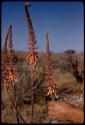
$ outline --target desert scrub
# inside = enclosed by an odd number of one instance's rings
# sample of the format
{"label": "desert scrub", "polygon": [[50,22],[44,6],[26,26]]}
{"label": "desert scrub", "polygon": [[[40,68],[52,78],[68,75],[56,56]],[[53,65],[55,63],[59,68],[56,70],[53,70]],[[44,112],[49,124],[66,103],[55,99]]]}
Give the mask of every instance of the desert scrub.
{"label": "desert scrub", "polygon": [[77,83],[76,79],[75,79],[71,73],[66,73],[62,74],[64,73],[60,73],[58,77],[57,76],[55,73],[55,78],[54,79],[57,85],[58,89],[58,91],[62,92],[63,90],[63,92],[72,93],[79,93],[83,92],[83,83],[81,84]]}

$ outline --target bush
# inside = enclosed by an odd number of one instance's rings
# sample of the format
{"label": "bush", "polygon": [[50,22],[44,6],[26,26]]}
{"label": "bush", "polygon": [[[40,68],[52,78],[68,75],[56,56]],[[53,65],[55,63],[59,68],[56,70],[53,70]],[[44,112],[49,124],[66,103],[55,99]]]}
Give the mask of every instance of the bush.
{"label": "bush", "polygon": [[56,76],[55,81],[55,82],[57,86],[58,90],[58,92],[72,93],[79,93],[83,92],[83,84],[78,84],[75,78],[69,73],[63,73],[65,74],[60,74],[57,79],[57,77]]}

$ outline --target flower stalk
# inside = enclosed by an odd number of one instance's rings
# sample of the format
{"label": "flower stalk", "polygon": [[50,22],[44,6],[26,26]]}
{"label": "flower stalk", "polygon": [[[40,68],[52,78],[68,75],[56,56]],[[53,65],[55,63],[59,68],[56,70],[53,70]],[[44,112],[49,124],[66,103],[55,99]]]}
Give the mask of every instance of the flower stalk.
{"label": "flower stalk", "polygon": [[50,52],[49,48],[49,44],[48,33],[46,33],[46,50],[45,63],[46,61],[45,66],[45,83],[48,89],[48,91],[47,95],[50,95],[52,98],[53,99],[57,97],[56,92],[56,84],[54,84],[53,79],[53,71],[54,73],[52,65]]}
{"label": "flower stalk", "polygon": [[33,89],[34,85],[34,73],[36,70],[37,65],[38,61],[38,54],[36,45],[37,43],[35,38],[35,34],[33,28],[30,16],[28,11],[28,7],[31,5],[29,3],[25,3],[25,12],[27,27],[28,32],[29,44],[28,42],[29,48],[28,46],[29,52],[27,58],[28,62],[29,61],[31,68],[31,80],[32,94],[31,100],[32,106],[32,114],[31,123],[33,123],[34,108],[34,95],[33,97],[34,91]]}
{"label": "flower stalk", "polygon": [[[15,108],[16,112],[16,115],[17,123],[19,123],[19,116],[23,121],[25,123],[26,123],[25,121],[19,112],[17,107],[16,98],[15,88],[15,84],[17,80],[17,75],[15,71],[14,62],[13,64],[14,54],[12,40],[12,25],[10,25],[8,29],[7,35],[6,35],[3,48],[2,53],[2,82],[6,88],[8,93],[9,98],[11,102],[12,103],[14,108]],[[7,44],[9,41],[9,50],[7,50]],[[10,91],[10,85],[12,88],[12,94]],[[13,95],[13,100],[12,98]]]}

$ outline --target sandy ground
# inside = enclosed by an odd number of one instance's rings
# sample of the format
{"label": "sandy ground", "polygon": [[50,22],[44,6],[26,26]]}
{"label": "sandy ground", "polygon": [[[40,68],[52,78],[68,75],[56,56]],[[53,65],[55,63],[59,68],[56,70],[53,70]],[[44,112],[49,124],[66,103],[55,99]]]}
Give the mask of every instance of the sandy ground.
{"label": "sandy ground", "polygon": [[84,111],[83,113],[82,109],[75,107],[75,106],[64,101],[50,101],[48,104],[48,114],[51,119],[55,119],[63,121],[71,121],[73,124],[73,122],[76,123],[83,123],[84,119]]}
{"label": "sandy ground", "polygon": [[[41,106],[37,104],[34,105],[35,109],[34,110],[34,123],[82,123],[84,119],[84,110],[83,112],[84,106],[83,108],[84,104],[83,97],[82,95],[64,95],[57,101],[49,101],[48,104],[48,116],[45,112],[45,107],[47,106],[43,105]],[[1,119],[3,124],[4,123],[17,123],[15,114],[15,110],[12,108],[10,108],[10,104],[8,100],[8,97],[5,101],[4,106],[2,106]],[[20,110],[20,112],[26,122],[27,123],[31,123],[31,106],[29,105],[24,105]],[[20,123],[23,123],[21,119],[20,118]]]}

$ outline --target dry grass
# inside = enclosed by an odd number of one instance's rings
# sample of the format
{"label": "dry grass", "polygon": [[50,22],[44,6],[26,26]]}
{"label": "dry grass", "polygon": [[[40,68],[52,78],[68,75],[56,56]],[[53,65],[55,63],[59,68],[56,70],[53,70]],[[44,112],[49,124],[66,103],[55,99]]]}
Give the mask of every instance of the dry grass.
{"label": "dry grass", "polygon": [[[58,68],[62,69],[63,65],[67,66],[65,61],[61,61],[65,59],[65,54],[59,55],[61,56],[56,58],[55,59],[56,55],[51,55],[54,59],[53,61],[51,58],[49,47],[48,33],[46,33],[46,53],[44,56],[46,55],[46,59],[45,61],[42,55],[41,59],[42,59],[40,63],[39,54],[37,50],[39,48],[35,45],[37,45],[35,34],[29,12],[28,11],[28,4],[25,4],[25,13],[27,26],[29,43],[28,41],[28,53],[18,53],[14,55],[13,47],[12,40],[12,28],[11,24],[6,35],[3,52],[2,59],[3,68],[2,79],[2,83],[6,86],[4,89],[2,84],[2,102],[1,113],[2,113],[1,117],[2,123],[22,123],[22,121],[25,123],[44,123],[48,121],[49,124],[49,117],[47,121],[47,117],[45,113],[47,113],[47,105],[48,101],[46,99],[47,95],[48,95],[54,99],[54,96],[57,100],[57,94],[56,96],[57,91],[64,92],[72,94],[73,93],[77,94],[83,92],[83,84],[79,84],[74,77],[70,74],[65,72],[66,73],[60,74],[54,73],[54,70]],[[81,122],[82,120],[82,113],[79,109],[77,111],[80,115],[76,115],[76,108],[75,109],[65,104],[63,105],[62,103],[61,107],[55,108],[58,106],[54,105],[51,107],[52,112],[55,112],[56,109],[59,110],[57,116],[59,119],[62,118],[68,120],[68,115],[72,120],[77,121],[80,119]],[[7,40],[9,40],[9,52],[8,49],[7,44]],[[11,85],[11,81],[16,84],[13,84],[12,89],[10,87]],[[46,67],[42,68],[44,63],[46,63]],[[76,116],[74,120],[73,116],[73,112]],[[18,114],[21,119],[19,122],[18,118]],[[64,115],[61,111],[65,110]],[[12,99],[11,92],[13,93],[13,97]],[[17,63],[14,63],[14,57],[15,55],[15,62]],[[43,88],[43,84],[47,86],[44,87]],[[54,66],[50,65],[54,63]],[[82,65],[84,63],[81,63],[81,67]],[[45,90],[45,87],[47,89],[49,90]],[[15,64],[16,66],[16,71],[15,68]],[[46,70],[44,72],[43,68],[44,69]],[[9,58],[8,56],[7,54],[9,54]],[[59,75],[58,77],[55,75]],[[57,89],[56,91],[56,87],[57,85]],[[11,91],[9,91],[9,87]],[[53,77],[53,72],[54,74],[54,76]],[[65,109],[68,108],[68,110]],[[57,66],[56,64],[57,61]],[[6,88],[7,88],[7,92],[6,89]],[[39,101],[34,101],[37,100]],[[8,91],[8,95],[7,94]]]}
{"label": "dry grass", "polygon": [[54,80],[56,84],[59,91],[61,91],[65,90],[65,92],[70,93],[78,93],[76,94],[81,93],[85,90],[82,89],[84,88],[83,83],[78,83],[72,74],[68,73],[63,73],[65,74],[59,74],[58,78],[55,73],[54,77],[55,79]]}

